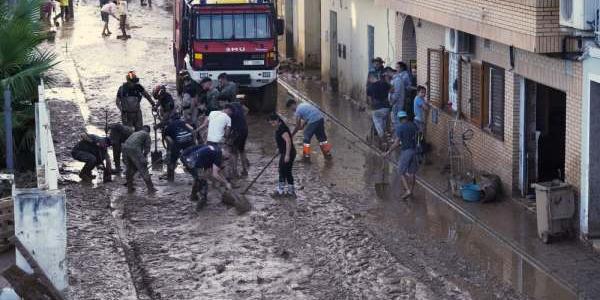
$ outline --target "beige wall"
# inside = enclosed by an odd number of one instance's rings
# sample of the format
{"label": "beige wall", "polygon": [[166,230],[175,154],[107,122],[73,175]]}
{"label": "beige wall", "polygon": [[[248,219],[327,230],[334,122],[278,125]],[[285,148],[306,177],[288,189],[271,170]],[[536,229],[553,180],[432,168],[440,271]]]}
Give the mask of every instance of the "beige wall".
{"label": "beige wall", "polygon": [[295,47],[296,60],[308,68],[319,68],[321,59],[321,38],[320,40],[321,24],[320,14],[321,12],[320,1],[316,0],[296,0],[297,32],[298,36]]}
{"label": "beige wall", "polygon": [[375,0],[344,0],[340,6],[340,0],[322,0],[321,5],[321,22],[322,26],[321,37],[321,56],[322,60],[321,67],[323,80],[327,81],[330,76],[330,26],[329,19],[331,10],[337,12],[338,43],[346,45],[346,59],[338,58],[338,67],[339,89],[341,93],[349,95],[356,99],[360,100],[365,98],[365,85],[369,67],[368,56],[368,24],[375,27],[375,57],[380,57],[392,65],[397,55],[395,37],[395,25],[396,13],[380,7],[375,7]]}
{"label": "beige wall", "polygon": [[377,4],[383,7],[389,7],[402,13],[431,22],[453,28],[519,48],[538,53],[560,52],[563,33],[559,29],[559,0],[498,0],[494,1],[484,0],[448,0],[444,1],[434,0],[376,0]]}
{"label": "beige wall", "polygon": [[[474,162],[478,169],[490,172],[500,176],[506,190],[511,191],[517,187],[518,179],[519,153],[520,79],[525,78],[565,92],[567,109],[566,121],[567,125],[566,132],[565,177],[567,182],[579,187],[580,173],[581,117],[581,63],[558,59],[522,50],[515,50],[515,67],[511,70],[508,46],[495,42],[489,42],[489,48],[485,46],[483,39],[477,38],[474,54],[468,58],[479,62],[484,61],[496,65],[505,69],[505,95],[504,138],[500,139],[482,130],[475,125],[466,120],[467,126],[475,131],[475,138],[468,143],[474,154]],[[426,86],[427,76],[427,48],[438,49],[443,42],[445,29],[439,25],[422,21],[421,26],[416,28],[418,55],[418,83]],[[439,124],[432,124],[430,119],[428,126],[428,138],[433,142],[435,154],[442,158],[447,157],[447,123],[452,117],[441,111]],[[463,94],[463,101],[468,101],[469,96]],[[468,84],[463,81],[463,87]]]}

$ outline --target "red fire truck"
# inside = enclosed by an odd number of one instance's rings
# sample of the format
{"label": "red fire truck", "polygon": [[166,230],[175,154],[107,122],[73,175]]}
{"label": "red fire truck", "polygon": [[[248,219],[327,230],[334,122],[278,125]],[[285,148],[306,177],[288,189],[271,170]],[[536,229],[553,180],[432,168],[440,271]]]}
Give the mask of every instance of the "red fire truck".
{"label": "red fire truck", "polygon": [[277,18],[274,1],[256,0],[175,0],[174,13],[174,27],[173,50],[175,66],[178,72],[184,69],[188,70],[194,80],[199,81],[206,76],[217,81],[218,74],[226,72],[230,79],[239,85],[241,94],[245,94],[246,103],[252,111],[273,111],[276,105],[277,93],[277,72],[279,67],[277,37],[283,33],[283,21]]}

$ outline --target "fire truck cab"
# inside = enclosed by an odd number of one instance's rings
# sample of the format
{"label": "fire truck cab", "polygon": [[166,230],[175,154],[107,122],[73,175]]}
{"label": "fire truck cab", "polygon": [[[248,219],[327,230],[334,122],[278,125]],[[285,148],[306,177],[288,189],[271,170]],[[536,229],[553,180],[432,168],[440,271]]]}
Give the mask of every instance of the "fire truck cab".
{"label": "fire truck cab", "polygon": [[245,94],[246,104],[252,111],[273,111],[276,105],[277,93],[277,75],[279,64],[277,42],[278,35],[283,34],[283,21],[277,17],[274,1],[260,0],[175,0],[174,13],[174,26],[173,49],[174,61],[178,75],[181,70],[188,70],[193,80],[199,81],[206,76],[216,81],[219,74],[227,73],[230,80],[236,82],[239,86],[240,93]]}

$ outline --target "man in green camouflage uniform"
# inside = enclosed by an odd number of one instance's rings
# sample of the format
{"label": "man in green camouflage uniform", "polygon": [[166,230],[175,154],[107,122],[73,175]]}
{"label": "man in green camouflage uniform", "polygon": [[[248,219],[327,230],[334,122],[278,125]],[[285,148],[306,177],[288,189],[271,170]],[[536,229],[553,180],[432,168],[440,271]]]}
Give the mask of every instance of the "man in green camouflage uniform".
{"label": "man in green camouflage uniform", "polygon": [[151,147],[150,127],[146,125],[142,127],[142,130],[135,132],[127,139],[123,145],[123,154],[125,163],[127,168],[126,171],[126,181],[128,192],[131,193],[135,191],[134,184],[133,182],[135,173],[139,173],[146,184],[149,193],[153,193],[156,192],[148,170],[147,161],[147,155],[149,154]]}

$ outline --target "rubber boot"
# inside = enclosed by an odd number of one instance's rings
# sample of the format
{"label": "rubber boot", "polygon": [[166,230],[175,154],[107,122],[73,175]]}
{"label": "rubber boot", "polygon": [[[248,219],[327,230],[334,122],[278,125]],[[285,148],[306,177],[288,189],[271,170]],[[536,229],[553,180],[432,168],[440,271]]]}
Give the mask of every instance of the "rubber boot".
{"label": "rubber boot", "polygon": [[153,194],[153,193],[157,192],[157,189],[155,188],[153,183],[151,179],[149,178],[145,178],[144,181],[147,187],[147,191],[149,194]]}
{"label": "rubber boot", "polygon": [[331,152],[332,146],[326,141],[320,143],[320,147],[323,154],[326,158],[330,158],[331,156]]}
{"label": "rubber boot", "polygon": [[294,184],[289,184],[287,185],[286,196],[294,198],[296,198],[296,195],[295,188]]}
{"label": "rubber boot", "polygon": [[190,197],[190,201],[195,202],[196,202],[199,200],[198,196],[199,188],[199,184],[198,180],[194,180],[192,187],[192,189]]}
{"label": "rubber boot", "polygon": [[83,181],[90,181],[95,178],[92,174],[92,171],[94,167],[93,164],[89,163],[86,163],[78,175],[82,180]]}
{"label": "rubber boot", "polygon": [[310,144],[304,144],[303,147],[303,155],[304,159],[309,159],[310,157],[311,150],[310,147],[311,147]]}
{"label": "rubber boot", "polygon": [[174,167],[170,166],[168,166],[167,169],[167,181],[172,183],[173,181],[174,183],[175,175],[175,171]]}
{"label": "rubber boot", "polygon": [[207,198],[208,186],[207,182],[201,182],[199,186],[199,188],[200,198],[198,202],[197,207],[198,210],[203,208],[207,203]]}
{"label": "rubber boot", "polygon": [[285,182],[279,182],[277,187],[273,193],[271,193],[271,197],[275,198],[279,198],[280,197],[285,196]]}
{"label": "rubber boot", "polygon": [[133,181],[133,177],[131,176],[127,176],[126,180],[127,192],[130,193],[130,194],[135,192],[135,189]]}

